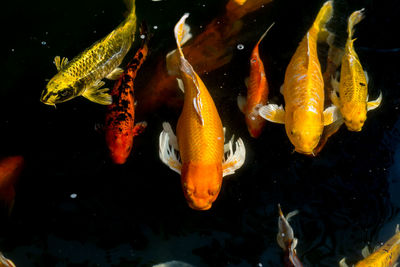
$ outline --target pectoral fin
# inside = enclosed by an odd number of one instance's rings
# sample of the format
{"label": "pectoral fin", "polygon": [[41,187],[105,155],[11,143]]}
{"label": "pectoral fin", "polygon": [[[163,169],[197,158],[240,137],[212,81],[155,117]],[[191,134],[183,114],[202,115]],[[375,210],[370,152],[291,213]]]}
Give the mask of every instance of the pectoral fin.
{"label": "pectoral fin", "polygon": [[332,104],[338,107],[340,107],[340,100],[335,90],[332,90],[331,93],[330,97]]}
{"label": "pectoral fin", "polygon": [[342,258],[339,263],[339,267],[349,267],[346,262],[346,259],[344,258]]}
{"label": "pectoral fin", "polygon": [[331,124],[325,127],[323,131],[322,135],[318,144],[316,148],[314,149],[313,154],[316,155],[320,152],[325,145],[329,138],[338,131],[343,123],[344,122],[342,118],[340,118]]}
{"label": "pectoral fin", "polygon": [[68,58],[64,57],[61,59],[60,60],[60,56],[56,56],[54,59],[54,63],[58,71],[61,71],[65,67],[68,62]]}
{"label": "pectoral fin", "polygon": [[135,124],[135,127],[134,125],[132,132],[133,130],[133,136],[139,135],[140,134],[144,131],[147,126],[147,122],[143,121],[145,122],[140,122]]}
{"label": "pectoral fin", "polygon": [[247,102],[247,98],[243,96],[239,95],[237,98],[237,104],[240,110],[240,111],[244,113],[245,107]]}
{"label": "pectoral fin", "polygon": [[259,110],[259,115],[263,118],[267,120],[272,122],[284,124],[285,122],[285,112],[282,105],[280,106],[279,106],[275,104],[267,104],[269,105],[262,106]]}
{"label": "pectoral fin", "polygon": [[106,92],[110,90],[107,88],[98,89],[100,88],[104,85],[104,81],[99,81],[94,85],[90,88],[86,89],[82,95],[83,96],[93,102],[104,105],[108,105],[112,104],[112,99],[111,95]]}
{"label": "pectoral fin", "polygon": [[124,71],[122,68],[116,67],[118,68],[116,68],[108,74],[105,78],[109,79],[110,80],[116,80],[120,78]]}
{"label": "pectoral fin", "polygon": [[368,257],[371,253],[371,252],[368,246],[367,245],[362,249],[361,253],[364,258]]}
{"label": "pectoral fin", "polygon": [[227,154],[223,161],[222,165],[223,175],[224,176],[232,174],[238,169],[242,166],[245,160],[246,152],[244,144],[241,138],[240,138],[236,141],[235,146],[235,152],[233,152],[233,138],[229,141],[228,145],[229,151],[228,149]]}
{"label": "pectoral fin", "polygon": [[172,136],[170,130],[172,131],[171,127],[170,127],[169,123],[163,123],[164,130],[161,133],[159,139],[159,156],[162,162],[168,166],[173,170],[180,174],[181,170],[182,164],[179,158],[179,155],[174,148],[174,146],[176,142],[176,138],[174,134],[172,132]]}
{"label": "pectoral fin", "polygon": [[333,89],[337,92],[339,92],[339,86],[340,84],[337,78],[331,77],[331,84]]}
{"label": "pectoral fin", "polygon": [[324,126],[326,126],[336,121],[341,118],[341,115],[339,110],[337,106],[333,105],[324,110],[323,114],[324,116]]}
{"label": "pectoral fin", "polygon": [[369,111],[377,108],[380,104],[382,100],[382,92],[380,92],[379,96],[376,100],[367,102],[367,111]]}

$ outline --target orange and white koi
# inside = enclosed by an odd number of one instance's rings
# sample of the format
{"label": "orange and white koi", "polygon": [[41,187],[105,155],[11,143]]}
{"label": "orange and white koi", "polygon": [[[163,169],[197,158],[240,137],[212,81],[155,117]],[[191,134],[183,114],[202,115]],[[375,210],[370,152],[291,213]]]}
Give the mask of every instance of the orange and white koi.
{"label": "orange and white koi", "polygon": [[124,164],[131,152],[133,144],[133,138],[142,132],[146,126],[146,122],[141,122],[134,125],[135,111],[134,88],[134,81],[138,71],[146,58],[148,52],[147,39],[146,39],[136,53],[134,57],[127,66],[124,72],[114,86],[111,95],[113,100],[111,105],[108,106],[108,110],[106,114],[105,127],[105,132],[106,142],[110,152],[110,156],[114,163],[119,164]]}
{"label": "orange and white koi", "polygon": [[336,111],[336,107],[332,106],[324,110],[324,85],[320,65],[317,54],[317,41],[319,36],[326,36],[328,31],[325,26],[332,16],[333,8],[332,1],[326,1],[320,10],[315,21],[300,43],[286,70],[284,83],[281,89],[285,102],[285,109],[281,106],[274,104],[269,104],[260,108],[259,112],[260,116],[272,122],[285,124],[286,132],[291,142],[295,147],[295,151],[309,155],[313,155],[313,151],[318,143],[324,127],[330,124],[337,119]]}
{"label": "orange and white koi", "polygon": [[8,209],[10,213],[14,205],[15,193],[15,184],[23,168],[24,162],[24,158],[21,156],[11,156],[0,159],[0,203],[2,202]]}
{"label": "orange and white koi", "polygon": [[2,253],[1,251],[0,253],[0,267],[15,267],[15,264],[10,260],[5,257]]}
{"label": "orange and white koi", "polygon": [[[365,258],[356,264],[355,267],[388,267],[397,266],[398,264],[397,262],[400,255],[400,236],[399,225],[397,225],[395,235],[389,239],[386,243],[371,254],[367,246],[362,251],[362,253]],[[348,267],[344,257],[339,263],[339,267]]]}
{"label": "orange and white koi", "polygon": [[279,245],[285,252],[284,257],[284,267],[301,267],[303,266],[296,254],[297,239],[294,237],[294,233],[292,228],[289,223],[289,219],[299,213],[297,210],[291,212],[284,216],[279,203],[278,203],[279,216],[278,221],[278,225],[279,231],[277,235],[277,241]]}
{"label": "orange and white koi", "polygon": [[[375,109],[380,105],[382,98],[382,93],[375,101],[368,101],[368,76],[363,70],[357,54],[354,49],[353,43],[356,39],[352,39],[355,25],[359,23],[364,17],[363,9],[361,9],[352,13],[348,20],[348,37],[346,42],[344,55],[341,62],[340,84],[336,79],[332,79],[332,86],[334,90],[331,95],[331,99],[334,105],[338,106],[339,108],[345,124],[350,131],[361,131],[362,128],[366,119],[367,111]],[[337,95],[339,92],[339,98]]]}
{"label": "orange and white koi", "polygon": [[[175,136],[169,123],[163,123],[163,130],[160,135],[159,142],[159,155],[162,162],[181,175],[181,181],[185,197],[190,207],[197,210],[209,210],[217,197],[221,188],[223,176],[234,173],[245,161],[245,148],[243,142],[240,138],[236,141],[236,150],[233,154],[233,137],[224,147],[224,132],[219,114],[212,98],[203,82],[186,59],[180,46],[190,37],[189,28],[185,21],[190,14],[186,13],[175,26],[174,31],[179,53],[179,64],[169,71],[181,78],[184,91],[184,105],[177,124],[177,136]],[[175,151],[179,151],[179,157]],[[173,67],[172,63],[167,65]]]}
{"label": "orange and white koi", "polygon": [[269,89],[264,66],[259,54],[259,45],[270,29],[274,24],[274,22],[264,33],[258,41],[253,50],[251,55],[250,62],[250,75],[246,83],[247,87],[247,98],[238,95],[237,102],[240,109],[245,115],[245,119],[250,135],[255,138],[259,137],[266,122],[263,118],[260,117],[258,113],[258,109],[262,106],[267,104],[268,100]]}

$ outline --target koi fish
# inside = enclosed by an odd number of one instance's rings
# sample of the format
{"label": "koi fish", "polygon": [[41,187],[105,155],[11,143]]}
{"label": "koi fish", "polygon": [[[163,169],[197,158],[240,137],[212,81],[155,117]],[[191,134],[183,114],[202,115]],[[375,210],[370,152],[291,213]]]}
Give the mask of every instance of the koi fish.
{"label": "koi fish", "polygon": [[332,1],[326,1],[320,10],[315,21],[300,43],[286,70],[284,83],[281,89],[285,102],[285,109],[281,106],[274,104],[269,104],[260,108],[259,113],[261,117],[272,122],[285,124],[286,132],[291,142],[295,147],[295,151],[309,155],[313,155],[313,151],[319,142],[324,126],[328,125],[337,119],[336,107],[332,106],[324,110],[324,85],[320,65],[317,54],[317,40],[320,35],[326,36],[327,30],[325,26],[332,16],[333,9],[332,5]]}
{"label": "koi fish", "polygon": [[15,264],[10,260],[5,257],[2,253],[1,251],[0,253],[0,267],[15,267]]}
{"label": "koi fish", "polygon": [[278,225],[279,231],[277,235],[277,241],[279,245],[285,252],[284,257],[284,267],[301,267],[303,266],[296,254],[297,239],[294,237],[294,233],[292,228],[288,222],[290,218],[298,214],[297,210],[288,213],[286,217],[284,216],[279,203],[278,203],[279,216],[278,221]]}
{"label": "koi fish", "polygon": [[266,122],[263,118],[260,117],[258,113],[258,109],[262,106],[267,104],[269,91],[268,83],[266,77],[264,66],[259,54],[259,45],[270,29],[274,24],[274,22],[264,33],[260,38],[254,48],[251,55],[250,62],[250,75],[246,84],[247,86],[247,99],[242,96],[238,96],[237,101],[239,108],[245,115],[245,119],[250,135],[255,138],[259,137],[264,126]]}
{"label": "koi fish", "polygon": [[236,141],[236,150],[233,154],[233,137],[224,147],[224,132],[218,112],[212,98],[203,82],[193,69],[189,62],[185,58],[181,46],[190,36],[190,27],[184,22],[190,14],[186,13],[175,26],[174,32],[180,57],[180,61],[175,70],[168,70],[179,76],[182,81],[184,92],[184,105],[177,124],[177,135],[175,136],[169,123],[163,123],[163,129],[159,138],[159,155],[162,162],[181,175],[181,181],[185,197],[190,207],[197,210],[209,210],[217,197],[221,188],[222,177],[233,173],[243,165],[245,157],[245,148],[243,142],[240,138]]}
{"label": "koi fish", "polygon": [[171,261],[162,263],[151,266],[153,267],[194,267],[194,266],[185,262],[174,260]]}
{"label": "koi fish", "polygon": [[[106,142],[110,152],[110,156],[114,163],[119,164],[124,164],[131,152],[133,143],[133,138],[144,130],[147,125],[145,122],[134,124],[135,112],[134,87],[134,80],[138,72],[148,53],[147,39],[143,43],[127,66],[124,72],[115,84],[111,93],[113,100],[113,104],[109,105],[106,115],[105,126],[105,132]],[[143,34],[144,29],[143,27],[141,34]]]}
{"label": "koi fish", "polygon": [[129,50],[135,38],[136,25],[135,0],[127,0],[127,4],[130,9],[130,13],[122,23],[114,30],[104,38],[96,42],[77,56],[71,62],[66,58],[61,59],[57,55],[54,60],[58,72],[48,83],[43,91],[40,99],[44,104],[53,105],[67,101],[81,95],[89,100],[99,104],[108,105],[112,103],[112,99],[107,88],[100,89],[105,83],[101,80],[105,78],[117,80],[124,70],[118,67]]}
{"label": "koi fish", "polygon": [[[345,47],[345,51],[341,63],[340,84],[336,79],[332,79],[332,86],[334,90],[331,95],[331,99],[334,105],[338,106],[339,108],[345,124],[350,131],[361,131],[365,121],[367,111],[375,109],[380,105],[382,98],[381,92],[379,96],[376,100],[368,102],[368,75],[364,72],[353,45],[355,39],[352,39],[354,26],[360,22],[364,17],[363,9],[360,10],[353,12],[348,19],[348,29],[347,27],[348,36]],[[340,97],[336,96],[338,91]]]}
{"label": "koi fish", "polygon": [[[225,12],[211,21],[200,34],[183,47],[183,51],[185,55],[190,61],[193,67],[200,76],[219,68],[229,63],[232,58],[233,52],[237,44],[238,36],[243,28],[242,17],[272,2],[272,0],[229,0],[225,7]],[[176,76],[167,74],[165,56],[158,63],[152,75],[158,79],[149,79],[145,89],[137,92],[137,97],[141,99],[141,104],[138,108],[138,112],[148,113],[154,110],[164,104],[177,109],[181,109],[182,103],[177,88]],[[175,53],[176,58],[175,65],[179,65],[179,54],[175,49],[169,53]]]}
{"label": "koi fish", "polygon": [[15,190],[14,186],[23,168],[24,162],[24,158],[21,156],[11,156],[0,159],[0,202],[4,203],[8,209],[9,213],[10,213],[13,207],[14,203],[15,194]]}
{"label": "koi fish", "polygon": [[[399,257],[400,253],[400,236],[399,225],[397,225],[395,235],[391,238],[382,246],[371,254],[366,246],[362,251],[362,253],[365,258],[356,264],[355,267],[390,267],[398,265],[397,261]],[[344,257],[339,263],[339,267],[348,267]]]}

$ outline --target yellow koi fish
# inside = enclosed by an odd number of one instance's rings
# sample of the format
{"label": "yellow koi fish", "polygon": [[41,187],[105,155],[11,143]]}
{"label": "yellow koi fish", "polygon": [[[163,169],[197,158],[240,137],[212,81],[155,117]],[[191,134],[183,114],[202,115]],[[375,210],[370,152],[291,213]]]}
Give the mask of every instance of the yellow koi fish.
{"label": "yellow koi fish", "polygon": [[332,106],[324,110],[324,84],[320,65],[317,54],[317,41],[319,36],[326,36],[328,31],[325,26],[332,16],[333,9],[332,5],[332,1],[327,1],[320,10],[315,21],[300,43],[286,70],[284,83],[281,90],[285,101],[285,109],[281,106],[274,104],[269,104],[260,108],[259,113],[261,117],[272,122],[285,124],[286,132],[291,142],[295,147],[295,151],[305,154],[313,155],[313,151],[318,143],[324,127],[336,120],[336,107]]}
{"label": "yellow koi fish", "polygon": [[[175,65],[176,69],[169,69],[170,73],[177,75],[182,81],[184,93],[184,105],[177,124],[177,136],[175,136],[169,123],[163,123],[163,130],[160,135],[159,142],[160,147],[159,154],[161,161],[181,175],[182,187],[189,206],[197,210],[209,210],[220,192],[223,176],[233,173],[244,164],[245,154],[245,148],[241,138],[237,140],[235,154],[232,147],[233,139],[224,146],[224,132],[218,112],[212,98],[203,82],[193,69],[189,62],[185,58],[181,48],[182,44],[190,38],[189,27],[184,21],[190,15],[186,13],[176,25],[174,31],[179,53],[179,64]],[[179,156],[174,152],[179,150]],[[172,63],[166,66],[173,67]]]}
{"label": "yellow koi fish", "polygon": [[58,72],[48,83],[46,87],[43,91],[40,99],[44,104],[53,105],[70,100],[81,95],[90,100],[96,103],[107,105],[112,104],[112,99],[107,88],[99,89],[104,85],[103,78],[116,79],[122,74],[123,70],[118,67],[129,50],[135,38],[136,26],[135,0],[127,0],[130,10],[130,12],[126,19],[114,30],[104,38],[98,41],[78,55],[70,62],[66,57],[61,60],[59,56],[55,57],[54,62],[57,68]]}
{"label": "yellow koi fish", "polygon": [[4,256],[1,251],[0,254],[0,267],[15,267],[15,264],[10,260],[5,257]]}
{"label": "yellow koi fish", "polygon": [[[366,246],[362,251],[362,253],[365,258],[356,264],[355,267],[390,267],[398,265],[397,261],[400,255],[400,236],[399,225],[397,225],[395,235],[391,238],[381,247],[371,254]],[[345,257],[339,263],[339,267],[348,267],[345,261]]]}
{"label": "yellow koi fish", "polygon": [[[354,26],[362,20],[364,16],[363,9],[360,10],[353,12],[348,19],[348,37],[346,42],[344,55],[341,62],[341,66],[340,83],[334,79],[332,81],[332,86],[334,90],[331,95],[331,99],[334,105],[338,106],[343,117],[344,122],[350,131],[361,131],[366,118],[367,111],[375,109],[380,105],[382,98],[382,93],[376,100],[368,102],[368,87],[367,89],[368,79],[367,74],[364,72],[358,57],[353,46],[355,39],[352,39]],[[337,96],[337,92],[339,93],[339,97]]]}

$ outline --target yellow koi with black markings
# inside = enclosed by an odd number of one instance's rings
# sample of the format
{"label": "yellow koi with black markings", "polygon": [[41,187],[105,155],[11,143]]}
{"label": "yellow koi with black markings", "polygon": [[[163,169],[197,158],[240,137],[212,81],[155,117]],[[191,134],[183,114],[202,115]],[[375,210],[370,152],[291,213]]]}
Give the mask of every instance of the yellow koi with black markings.
{"label": "yellow koi with black markings", "polygon": [[57,68],[58,72],[48,83],[45,90],[43,90],[40,101],[45,104],[52,105],[70,100],[81,95],[96,103],[107,105],[112,103],[112,99],[107,88],[99,89],[104,85],[103,78],[116,79],[124,72],[118,67],[129,50],[135,38],[136,26],[135,0],[129,0],[128,4],[130,12],[126,19],[114,30],[104,38],[98,41],[70,61],[66,57],[61,60],[59,56],[55,57],[54,62]]}

